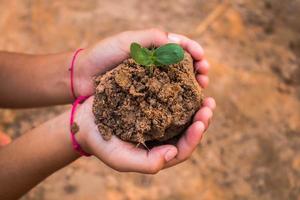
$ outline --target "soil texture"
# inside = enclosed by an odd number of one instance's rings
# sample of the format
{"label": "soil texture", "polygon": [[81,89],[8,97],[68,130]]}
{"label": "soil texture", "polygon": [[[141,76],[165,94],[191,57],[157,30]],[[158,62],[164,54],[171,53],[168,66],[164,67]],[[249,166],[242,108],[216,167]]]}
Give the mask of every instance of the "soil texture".
{"label": "soil texture", "polygon": [[93,112],[95,116],[95,121],[101,134],[105,140],[108,140],[114,135],[125,141],[141,143],[154,140],[163,141],[167,140],[183,132],[185,128],[189,125],[194,114],[200,108],[202,101],[202,91],[195,78],[192,58],[189,54],[185,53],[185,57],[181,62],[165,67],[155,68],[152,75],[145,67],[138,64],[132,59],[128,59],[112,70],[103,75],[95,78],[96,93],[93,106]]}

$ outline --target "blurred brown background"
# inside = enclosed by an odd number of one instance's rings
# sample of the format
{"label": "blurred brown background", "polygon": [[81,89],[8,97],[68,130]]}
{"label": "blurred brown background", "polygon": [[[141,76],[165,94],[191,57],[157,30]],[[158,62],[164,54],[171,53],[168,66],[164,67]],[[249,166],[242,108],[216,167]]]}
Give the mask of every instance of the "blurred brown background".
{"label": "blurred brown background", "polygon": [[[154,176],[115,172],[97,160],[83,158],[54,174],[21,199],[26,200],[54,200],[58,199],[77,200],[93,199],[124,200],[184,200],[249,199],[300,200],[300,33],[300,0],[237,0],[226,3],[215,0],[166,0],[162,1],[152,0],[143,1],[135,0],[61,0],[57,1],[43,0],[0,0],[0,49],[5,50],[32,53],[48,53],[73,50],[79,47],[85,47],[115,33],[130,29],[137,29],[153,27],[160,27],[168,31],[176,32],[188,35],[202,44],[212,65],[210,86],[205,94],[215,96],[218,106],[213,122],[202,142],[190,160],[178,166],[161,172]],[[0,130],[4,131],[14,138],[61,112],[67,107],[20,110],[0,109]]]}

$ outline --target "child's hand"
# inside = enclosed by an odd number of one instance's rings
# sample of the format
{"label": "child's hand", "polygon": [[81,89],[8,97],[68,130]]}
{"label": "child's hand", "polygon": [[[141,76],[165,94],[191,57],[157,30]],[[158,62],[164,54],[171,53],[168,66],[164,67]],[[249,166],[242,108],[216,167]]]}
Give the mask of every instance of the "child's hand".
{"label": "child's hand", "polygon": [[195,115],[193,124],[188,128],[186,132],[179,140],[176,145],[164,145],[152,148],[150,151],[144,149],[138,148],[133,144],[125,142],[114,136],[108,141],[103,140],[94,121],[92,110],[93,97],[91,97],[80,106],[76,112],[75,121],[79,126],[79,131],[76,135],[77,140],[85,151],[94,155],[104,162],[106,164],[115,170],[125,172],[156,173],[165,168],[170,167],[184,161],[190,157],[192,153],[199,143],[205,130],[207,129],[213,113],[212,112],[215,107],[215,101],[211,98],[204,99],[204,105]]}
{"label": "child's hand", "polygon": [[92,79],[95,75],[102,74],[111,69],[130,56],[130,44],[133,42],[137,42],[145,47],[156,46],[160,46],[169,42],[180,44],[183,48],[191,54],[195,61],[194,68],[198,72],[197,79],[199,83],[202,87],[206,87],[208,84],[208,79],[207,75],[209,67],[208,61],[203,58],[203,49],[198,43],[184,36],[176,34],[163,32],[157,29],[147,29],[149,30],[133,31],[127,31],[103,40],[94,46],[81,52],[76,63],[74,76],[75,75],[74,81],[75,92],[77,96],[84,95],[91,95],[94,93],[94,89]]}
{"label": "child's hand", "polygon": [[[80,127],[80,131],[76,136],[83,147],[83,149],[97,157],[109,166],[118,171],[128,171],[146,173],[156,173],[160,170],[177,164],[184,161],[189,158],[196,147],[199,143],[205,130],[208,128],[209,122],[213,114],[212,112],[215,107],[215,103],[214,99],[210,98],[205,99],[203,106],[195,115],[193,124],[188,128],[186,132],[175,145],[164,145],[154,148],[149,151],[140,148],[136,148],[135,145],[123,141],[114,136],[110,141],[104,141],[97,128],[94,122],[94,117],[92,113],[92,105],[93,97],[91,97],[77,111],[77,121]],[[195,61],[194,66],[197,73],[196,77],[200,86],[205,88],[208,84],[208,79],[207,75],[209,67],[208,63],[203,57],[203,49],[198,43],[184,36],[170,33],[168,34],[156,29],[150,29],[141,31],[128,31],[106,39],[100,42],[93,47],[85,50],[78,58],[75,68],[75,91],[77,95],[90,95],[94,93],[92,78],[96,75],[104,73],[117,65],[129,57],[130,45],[133,42],[137,42],[145,47],[156,46],[160,46],[169,42],[180,44],[183,48],[191,54]]]}

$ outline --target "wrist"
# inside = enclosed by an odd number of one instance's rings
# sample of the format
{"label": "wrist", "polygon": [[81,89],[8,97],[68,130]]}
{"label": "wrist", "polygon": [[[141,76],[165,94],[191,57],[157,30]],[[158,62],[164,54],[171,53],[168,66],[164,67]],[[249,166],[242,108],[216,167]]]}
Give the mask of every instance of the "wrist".
{"label": "wrist", "polygon": [[76,97],[83,96],[87,96],[92,94],[93,92],[93,83],[92,76],[89,72],[91,67],[91,62],[89,61],[88,54],[88,50],[84,49],[77,53],[75,60],[74,59],[73,74],[73,84],[74,92]]}
{"label": "wrist", "polygon": [[[67,112],[45,123],[45,129],[49,131],[49,135],[53,136],[53,140],[55,140],[55,145],[58,150],[57,151],[53,150],[56,148],[51,149],[57,153],[54,154],[58,154],[60,157],[64,157],[69,162],[71,162],[75,160],[80,157],[80,155],[72,149],[72,143],[70,138],[69,117],[69,112]],[[40,132],[44,132],[46,131],[42,131]]]}
{"label": "wrist", "polygon": [[90,148],[89,149],[88,138],[89,134],[95,129],[96,125],[95,125],[93,116],[91,116],[92,114],[92,98],[88,98],[83,104],[78,105],[78,106],[75,111],[74,117],[74,121],[78,127],[78,131],[76,132],[75,137],[77,142],[80,146],[83,151],[89,154],[93,153],[92,152]]}

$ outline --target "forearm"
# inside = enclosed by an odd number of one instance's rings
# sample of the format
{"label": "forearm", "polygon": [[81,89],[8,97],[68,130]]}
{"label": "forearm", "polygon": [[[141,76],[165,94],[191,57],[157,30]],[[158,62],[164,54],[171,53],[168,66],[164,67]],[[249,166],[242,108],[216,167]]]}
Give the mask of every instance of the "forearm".
{"label": "forearm", "polygon": [[72,52],[48,55],[30,55],[14,53],[0,52],[0,90],[1,94],[0,103],[0,107],[31,107],[52,105],[59,104],[70,103],[72,100],[70,89],[70,75],[69,68],[72,57]]}
{"label": "forearm", "polygon": [[46,123],[24,135],[9,145],[0,149],[0,199],[15,199],[21,196],[48,176],[78,158],[78,155],[72,148],[69,134],[68,119],[69,112],[64,114]]}

